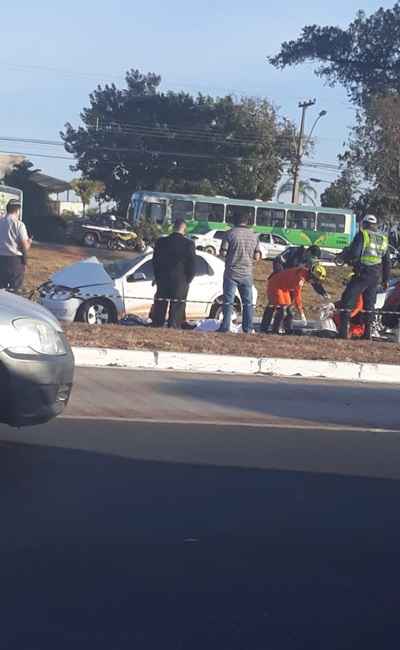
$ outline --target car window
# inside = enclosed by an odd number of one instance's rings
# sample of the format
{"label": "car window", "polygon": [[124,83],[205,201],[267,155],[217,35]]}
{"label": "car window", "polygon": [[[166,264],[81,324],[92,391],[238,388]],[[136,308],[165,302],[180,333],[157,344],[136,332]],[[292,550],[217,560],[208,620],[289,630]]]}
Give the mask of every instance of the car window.
{"label": "car window", "polygon": [[214,238],[219,240],[223,240],[224,239],[226,235],[226,231],[216,231],[214,235]]}
{"label": "car window", "polygon": [[113,280],[120,278],[129,272],[141,259],[145,259],[147,255],[143,255],[132,259],[123,259],[119,260],[109,263],[104,264],[104,268],[111,278]]}
{"label": "car window", "polygon": [[280,245],[286,246],[289,244],[283,238],[277,235],[272,235],[273,244],[274,243]]}
{"label": "car window", "polygon": [[143,273],[145,276],[145,280],[142,281],[153,281],[154,279],[154,272],[153,263],[152,259],[150,259],[135,270],[135,273]]}
{"label": "car window", "polygon": [[271,237],[270,233],[264,233],[259,236],[259,240],[263,243],[271,243]]}
{"label": "car window", "polygon": [[211,268],[205,260],[205,259],[198,255],[196,255],[196,259],[195,272],[196,276],[214,275],[213,274],[213,270]]}

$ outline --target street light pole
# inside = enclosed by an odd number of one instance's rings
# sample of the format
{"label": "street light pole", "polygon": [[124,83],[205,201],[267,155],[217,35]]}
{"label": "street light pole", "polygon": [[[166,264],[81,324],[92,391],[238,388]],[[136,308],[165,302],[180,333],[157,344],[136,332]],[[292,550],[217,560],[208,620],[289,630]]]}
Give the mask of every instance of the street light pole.
{"label": "street light pole", "polygon": [[303,153],[303,143],[305,123],[305,117],[307,108],[311,106],[315,105],[316,101],[315,99],[298,103],[302,110],[300,130],[298,139],[296,155],[293,178],[292,203],[299,203],[299,176],[300,170],[301,160]]}

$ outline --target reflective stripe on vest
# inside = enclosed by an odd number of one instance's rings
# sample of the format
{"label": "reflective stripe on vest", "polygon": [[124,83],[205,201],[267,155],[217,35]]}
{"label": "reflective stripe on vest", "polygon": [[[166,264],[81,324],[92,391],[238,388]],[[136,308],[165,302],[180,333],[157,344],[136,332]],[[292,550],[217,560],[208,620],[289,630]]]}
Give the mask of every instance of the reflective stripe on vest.
{"label": "reflective stripe on vest", "polygon": [[380,264],[384,255],[386,254],[388,247],[388,240],[387,236],[379,233],[364,230],[362,231],[363,237],[363,249],[360,261],[363,264],[367,266],[374,266]]}

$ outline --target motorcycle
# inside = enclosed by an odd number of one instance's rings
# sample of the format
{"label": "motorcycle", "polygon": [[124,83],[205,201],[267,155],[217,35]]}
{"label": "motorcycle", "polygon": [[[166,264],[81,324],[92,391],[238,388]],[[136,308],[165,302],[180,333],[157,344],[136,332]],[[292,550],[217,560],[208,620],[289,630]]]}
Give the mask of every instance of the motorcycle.
{"label": "motorcycle", "polygon": [[138,245],[137,237],[136,233],[127,231],[121,231],[111,230],[108,234],[103,235],[106,245],[109,250],[136,250]]}

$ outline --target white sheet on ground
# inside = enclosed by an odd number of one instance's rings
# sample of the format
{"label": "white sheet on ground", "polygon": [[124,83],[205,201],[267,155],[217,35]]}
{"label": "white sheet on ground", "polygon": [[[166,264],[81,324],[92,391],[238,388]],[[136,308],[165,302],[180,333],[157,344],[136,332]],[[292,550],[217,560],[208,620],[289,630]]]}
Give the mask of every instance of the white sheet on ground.
{"label": "white sheet on ground", "polygon": [[[221,321],[214,319],[205,319],[198,322],[194,331],[207,332],[214,332],[218,330],[221,325]],[[237,325],[232,322],[230,331],[233,333],[239,333],[243,331],[241,325]]]}

